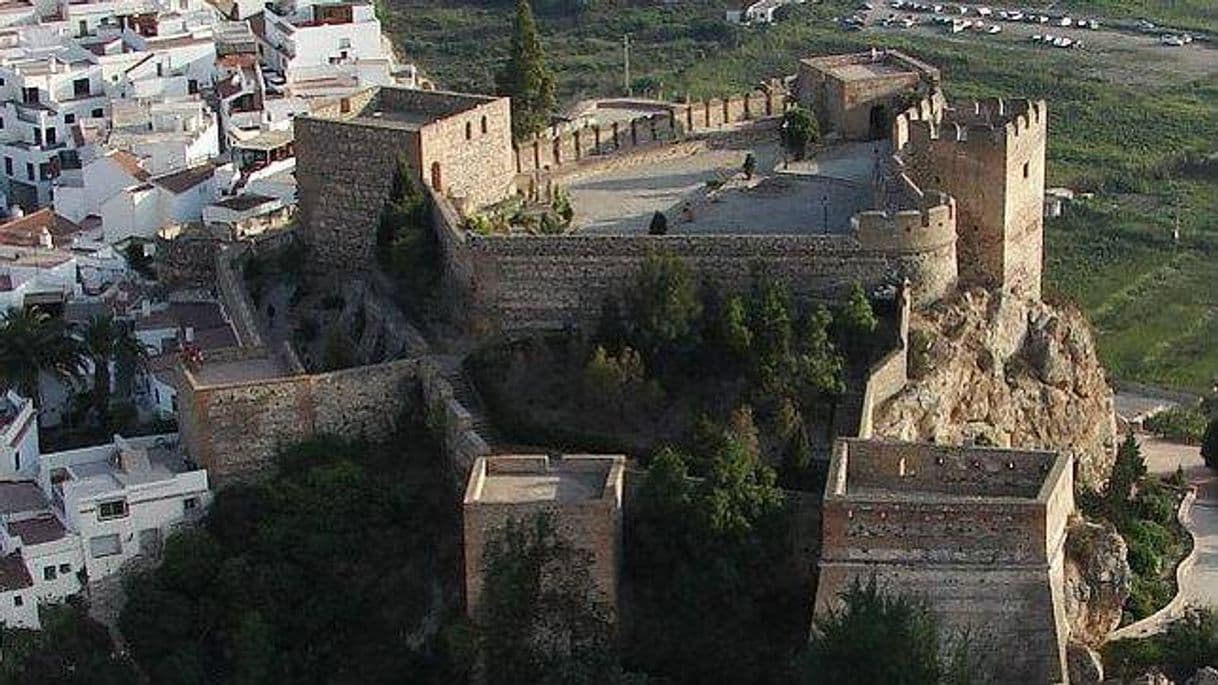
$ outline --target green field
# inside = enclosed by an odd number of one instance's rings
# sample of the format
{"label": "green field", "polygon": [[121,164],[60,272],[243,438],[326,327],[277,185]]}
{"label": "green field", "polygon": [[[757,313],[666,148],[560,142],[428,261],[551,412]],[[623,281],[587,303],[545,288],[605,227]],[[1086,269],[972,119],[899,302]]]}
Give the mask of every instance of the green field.
{"label": "green field", "polygon": [[[634,93],[668,98],[701,97],[742,91],[767,78],[792,73],[797,57],[875,46],[899,47],[942,67],[949,97],[1012,96],[1044,97],[1050,101],[1049,183],[1098,191],[1094,204],[1048,224],[1047,233],[1047,286],[1050,291],[1077,302],[1093,319],[1103,355],[1116,377],[1196,390],[1205,389],[1218,373],[1218,162],[1203,162],[1218,146],[1218,49],[1190,47],[1203,53],[1140,52],[1117,45],[1103,50],[1049,50],[1010,38],[986,40],[906,32],[841,32],[831,22],[857,4],[838,0],[796,8],[789,19],[771,27],[741,28],[724,23],[722,5],[702,3],[644,7],[594,4],[577,16],[539,15],[546,47],[564,102],[623,93],[622,35],[630,33]],[[511,27],[511,5],[392,0],[389,27],[405,55],[444,88],[484,91],[493,88],[494,73],[507,50]],[[1068,5],[1106,19],[1147,17],[1171,25],[1218,29],[1218,4],[1210,0],[1076,0]],[[1178,54],[1192,54],[1192,68],[1175,68]],[[1178,246],[1170,237],[1178,215],[1182,235]]]}

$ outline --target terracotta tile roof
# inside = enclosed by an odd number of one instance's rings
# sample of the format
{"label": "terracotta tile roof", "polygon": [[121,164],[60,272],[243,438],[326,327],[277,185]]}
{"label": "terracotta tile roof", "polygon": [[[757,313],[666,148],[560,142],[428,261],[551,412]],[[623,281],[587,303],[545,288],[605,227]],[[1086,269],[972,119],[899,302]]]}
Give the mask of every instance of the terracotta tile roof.
{"label": "terracotta tile roof", "polygon": [[26,545],[36,545],[61,539],[65,536],[66,532],[62,524],[52,515],[48,514],[34,518],[7,523],[9,534],[19,536]]}
{"label": "terracotta tile roof", "polygon": [[8,592],[30,588],[33,584],[20,551],[19,551],[0,558],[0,592]]}
{"label": "terracotta tile roof", "polygon": [[258,60],[257,55],[252,53],[231,53],[220,57],[217,61],[218,66],[233,68],[250,69],[254,67]]}
{"label": "terracotta tile roof", "polygon": [[138,157],[128,151],[122,150],[116,150],[107,155],[128,174],[140,181],[146,181],[151,175],[143,168]]}
{"label": "terracotta tile roof", "polygon": [[44,230],[50,234],[53,246],[58,247],[70,246],[73,237],[83,231],[82,227],[59,215],[49,208],[44,208],[0,225],[0,244],[23,247],[40,247],[40,241]]}
{"label": "terracotta tile roof", "polygon": [[215,169],[209,162],[200,165],[154,178],[152,182],[176,194],[180,194],[187,191],[212,178]]}

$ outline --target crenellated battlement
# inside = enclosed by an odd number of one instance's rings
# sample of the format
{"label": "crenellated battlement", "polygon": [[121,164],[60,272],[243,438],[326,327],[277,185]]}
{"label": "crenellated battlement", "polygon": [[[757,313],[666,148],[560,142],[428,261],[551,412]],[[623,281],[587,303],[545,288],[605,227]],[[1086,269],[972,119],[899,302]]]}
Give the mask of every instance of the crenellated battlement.
{"label": "crenellated battlement", "polygon": [[1047,129],[1047,107],[1045,101],[1022,99],[1006,101],[996,97],[937,110],[925,101],[901,114],[894,121],[893,136],[895,147],[901,151],[912,145],[911,154],[917,154],[935,143],[955,143],[980,149],[1008,150],[1018,147],[1026,136],[1042,139]]}
{"label": "crenellated battlement", "polygon": [[956,242],[956,204],[954,199],[944,193],[932,191],[923,195],[917,205],[895,210],[876,210],[860,212],[851,218],[851,230],[864,248],[890,252],[919,252]]}

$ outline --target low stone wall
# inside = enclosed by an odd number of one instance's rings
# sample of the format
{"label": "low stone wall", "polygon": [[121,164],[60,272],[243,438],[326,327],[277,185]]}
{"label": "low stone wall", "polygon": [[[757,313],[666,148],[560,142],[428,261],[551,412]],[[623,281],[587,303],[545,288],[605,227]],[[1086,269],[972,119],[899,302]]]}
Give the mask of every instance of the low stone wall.
{"label": "low stone wall", "polygon": [[898,334],[897,347],[873,365],[869,371],[863,391],[858,428],[855,435],[860,438],[870,438],[873,434],[873,422],[875,409],[902,390],[908,382],[909,325],[911,313],[911,300],[908,282],[897,292]]}
{"label": "low stone wall", "polygon": [[216,284],[220,301],[232,325],[240,345],[246,347],[259,347],[263,345],[263,340],[258,323],[256,309],[244,285],[242,270],[243,259],[250,247],[245,244],[233,244],[221,248],[216,252],[215,259]]}
{"label": "low stone wall", "polygon": [[454,396],[452,387],[438,364],[430,358],[419,359],[417,373],[429,427],[438,433],[449,471],[457,483],[462,483],[478,457],[490,455],[490,447],[474,427],[473,415]]}

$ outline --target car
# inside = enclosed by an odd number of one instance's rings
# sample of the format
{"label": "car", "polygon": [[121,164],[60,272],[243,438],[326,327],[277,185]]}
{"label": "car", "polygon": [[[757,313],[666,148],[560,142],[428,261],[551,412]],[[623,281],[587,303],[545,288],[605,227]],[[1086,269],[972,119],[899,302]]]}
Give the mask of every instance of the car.
{"label": "car", "polygon": [[1002,30],[1002,26],[996,25],[991,25],[986,29],[986,33],[991,34],[991,35],[1000,33]]}
{"label": "car", "polygon": [[987,17],[992,15],[992,11],[989,7],[981,6],[976,8],[977,15],[983,17]]}
{"label": "car", "polygon": [[1181,47],[1185,45],[1185,41],[1179,36],[1167,34],[1161,37],[1161,45],[1172,47]]}
{"label": "car", "polygon": [[1072,26],[1073,22],[1070,17],[1062,17],[1056,21],[1057,25],[1063,27],[1068,27]]}
{"label": "car", "polygon": [[1049,23],[1050,19],[1047,15],[1038,15],[1036,19],[1037,22],[1043,24]]}

